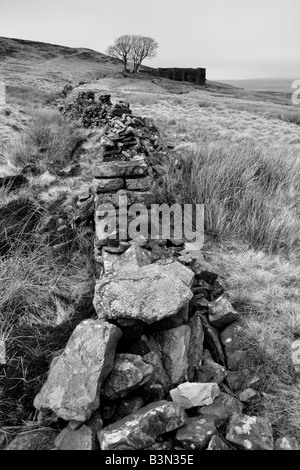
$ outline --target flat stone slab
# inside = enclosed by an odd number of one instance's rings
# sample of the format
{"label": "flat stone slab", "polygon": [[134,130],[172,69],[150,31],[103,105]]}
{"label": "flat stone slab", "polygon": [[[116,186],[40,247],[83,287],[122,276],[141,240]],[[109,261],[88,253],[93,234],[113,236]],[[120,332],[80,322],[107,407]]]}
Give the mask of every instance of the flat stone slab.
{"label": "flat stone slab", "polygon": [[102,179],[95,178],[93,183],[95,192],[98,194],[99,193],[104,193],[116,191],[124,187],[124,183],[123,179],[120,178]]}
{"label": "flat stone slab", "polygon": [[118,178],[136,176],[142,176],[148,174],[148,166],[144,160],[133,160],[131,161],[127,161],[111,162],[103,163],[94,167],[92,173],[95,178]]}
{"label": "flat stone slab", "polygon": [[170,394],[174,402],[182,406],[186,409],[199,406],[203,406],[212,404],[217,396],[220,394],[220,389],[216,383],[193,383],[187,382],[181,384],[176,388],[171,390]]}
{"label": "flat stone slab", "polygon": [[141,356],[133,354],[116,354],[113,370],[106,379],[101,389],[101,394],[107,399],[111,400],[124,397],[129,393],[135,390],[147,382],[151,377],[153,373],[153,367],[145,362],[143,360]]}
{"label": "flat stone slab", "polygon": [[192,270],[177,261],[171,260],[159,260],[147,269],[153,270],[153,274],[158,267],[163,271],[166,276],[173,276],[182,280],[188,287],[192,286],[194,279],[194,274]]}
{"label": "flat stone slab", "polygon": [[143,449],[154,444],[158,436],[179,428],[185,424],[186,420],[186,416],[183,408],[174,403],[166,401],[159,401],[146,406],[131,415],[120,420],[113,424],[106,427],[98,433],[101,450],[134,450]]}
{"label": "flat stone slab", "polygon": [[158,265],[149,265],[127,272],[121,271],[108,276],[105,276],[96,283],[95,289],[94,306],[99,319],[113,320],[123,318],[140,320],[148,324],[155,322],[174,315],[191,300],[193,295],[191,291],[183,281],[179,278],[171,275],[167,275],[166,271]]}
{"label": "flat stone slab", "polygon": [[273,450],[274,445],[273,438],[273,432],[272,427],[268,419],[262,417],[243,415],[239,415],[234,413],[227,427],[226,440],[243,450]]}
{"label": "flat stone slab", "polygon": [[77,326],[70,338],[63,353],[53,361],[46,382],[34,400],[34,406],[40,410],[52,410],[60,417],[67,421],[86,421],[99,406],[100,402],[100,389],[103,382],[113,368],[115,349],[122,333],[115,325],[90,319],[84,321]]}

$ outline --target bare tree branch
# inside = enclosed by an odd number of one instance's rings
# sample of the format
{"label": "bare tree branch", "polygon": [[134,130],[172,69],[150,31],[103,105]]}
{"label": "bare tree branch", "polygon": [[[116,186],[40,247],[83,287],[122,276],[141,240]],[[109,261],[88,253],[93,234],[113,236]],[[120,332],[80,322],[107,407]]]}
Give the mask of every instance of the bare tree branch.
{"label": "bare tree branch", "polygon": [[133,60],[134,64],[134,72],[137,73],[140,66],[143,60],[147,58],[150,59],[156,56],[158,44],[153,38],[149,37],[140,36],[134,35],[132,38],[132,46],[129,53],[129,57]]}
{"label": "bare tree branch", "polygon": [[131,36],[129,35],[124,35],[122,36],[121,36],[115,40],[113,45],[109,46],[106,52],[109,55],[122,61],[124,68],[124,73],[126,72],[127,66],[128,56],[131,50],[132,45]]}

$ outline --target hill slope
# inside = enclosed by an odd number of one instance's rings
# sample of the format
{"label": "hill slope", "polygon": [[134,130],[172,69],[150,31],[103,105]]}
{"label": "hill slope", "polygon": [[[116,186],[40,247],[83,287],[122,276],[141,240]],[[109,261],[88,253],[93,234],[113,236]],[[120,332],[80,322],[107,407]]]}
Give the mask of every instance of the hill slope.
{"label": "hill slope", "polygon": [[68,83],[75,85],[80,81],[89,81],[122,70],[122,66],[119,61],[99,52],[88,49],[80,48],[72,48],[44,43],[10,38],[0,37],[0,77],[4,79],[7,85],[29,87],[37,87],[44,90],[56,90]]}

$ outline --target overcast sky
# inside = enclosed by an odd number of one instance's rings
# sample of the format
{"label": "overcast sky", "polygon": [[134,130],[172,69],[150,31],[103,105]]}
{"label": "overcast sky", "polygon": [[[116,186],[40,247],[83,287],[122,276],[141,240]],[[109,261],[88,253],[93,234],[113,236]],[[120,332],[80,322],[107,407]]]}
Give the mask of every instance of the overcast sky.
{"label": "overcast sky", "polygon": [[269,78],[300,78],[300,0],[46,0],[0,0],[0,36],[33,40],[74,47],[86,47],[102,52],[121,34],[139,34],[153,37],[159,44],[158,57],[144,64],[155,67],[207,67],[207,79]]}

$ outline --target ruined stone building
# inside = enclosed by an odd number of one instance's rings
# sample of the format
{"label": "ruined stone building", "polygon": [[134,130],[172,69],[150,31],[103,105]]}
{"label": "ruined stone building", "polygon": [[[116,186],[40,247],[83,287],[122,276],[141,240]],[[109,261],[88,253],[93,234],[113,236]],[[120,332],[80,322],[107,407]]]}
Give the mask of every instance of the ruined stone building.
{"label": "ruined stone building", "polygon": [[157,68],[157,75],[160,77],[166,78],[178,81],[187,81],[199,85],[205,85],[206,79],[206,68]]}

